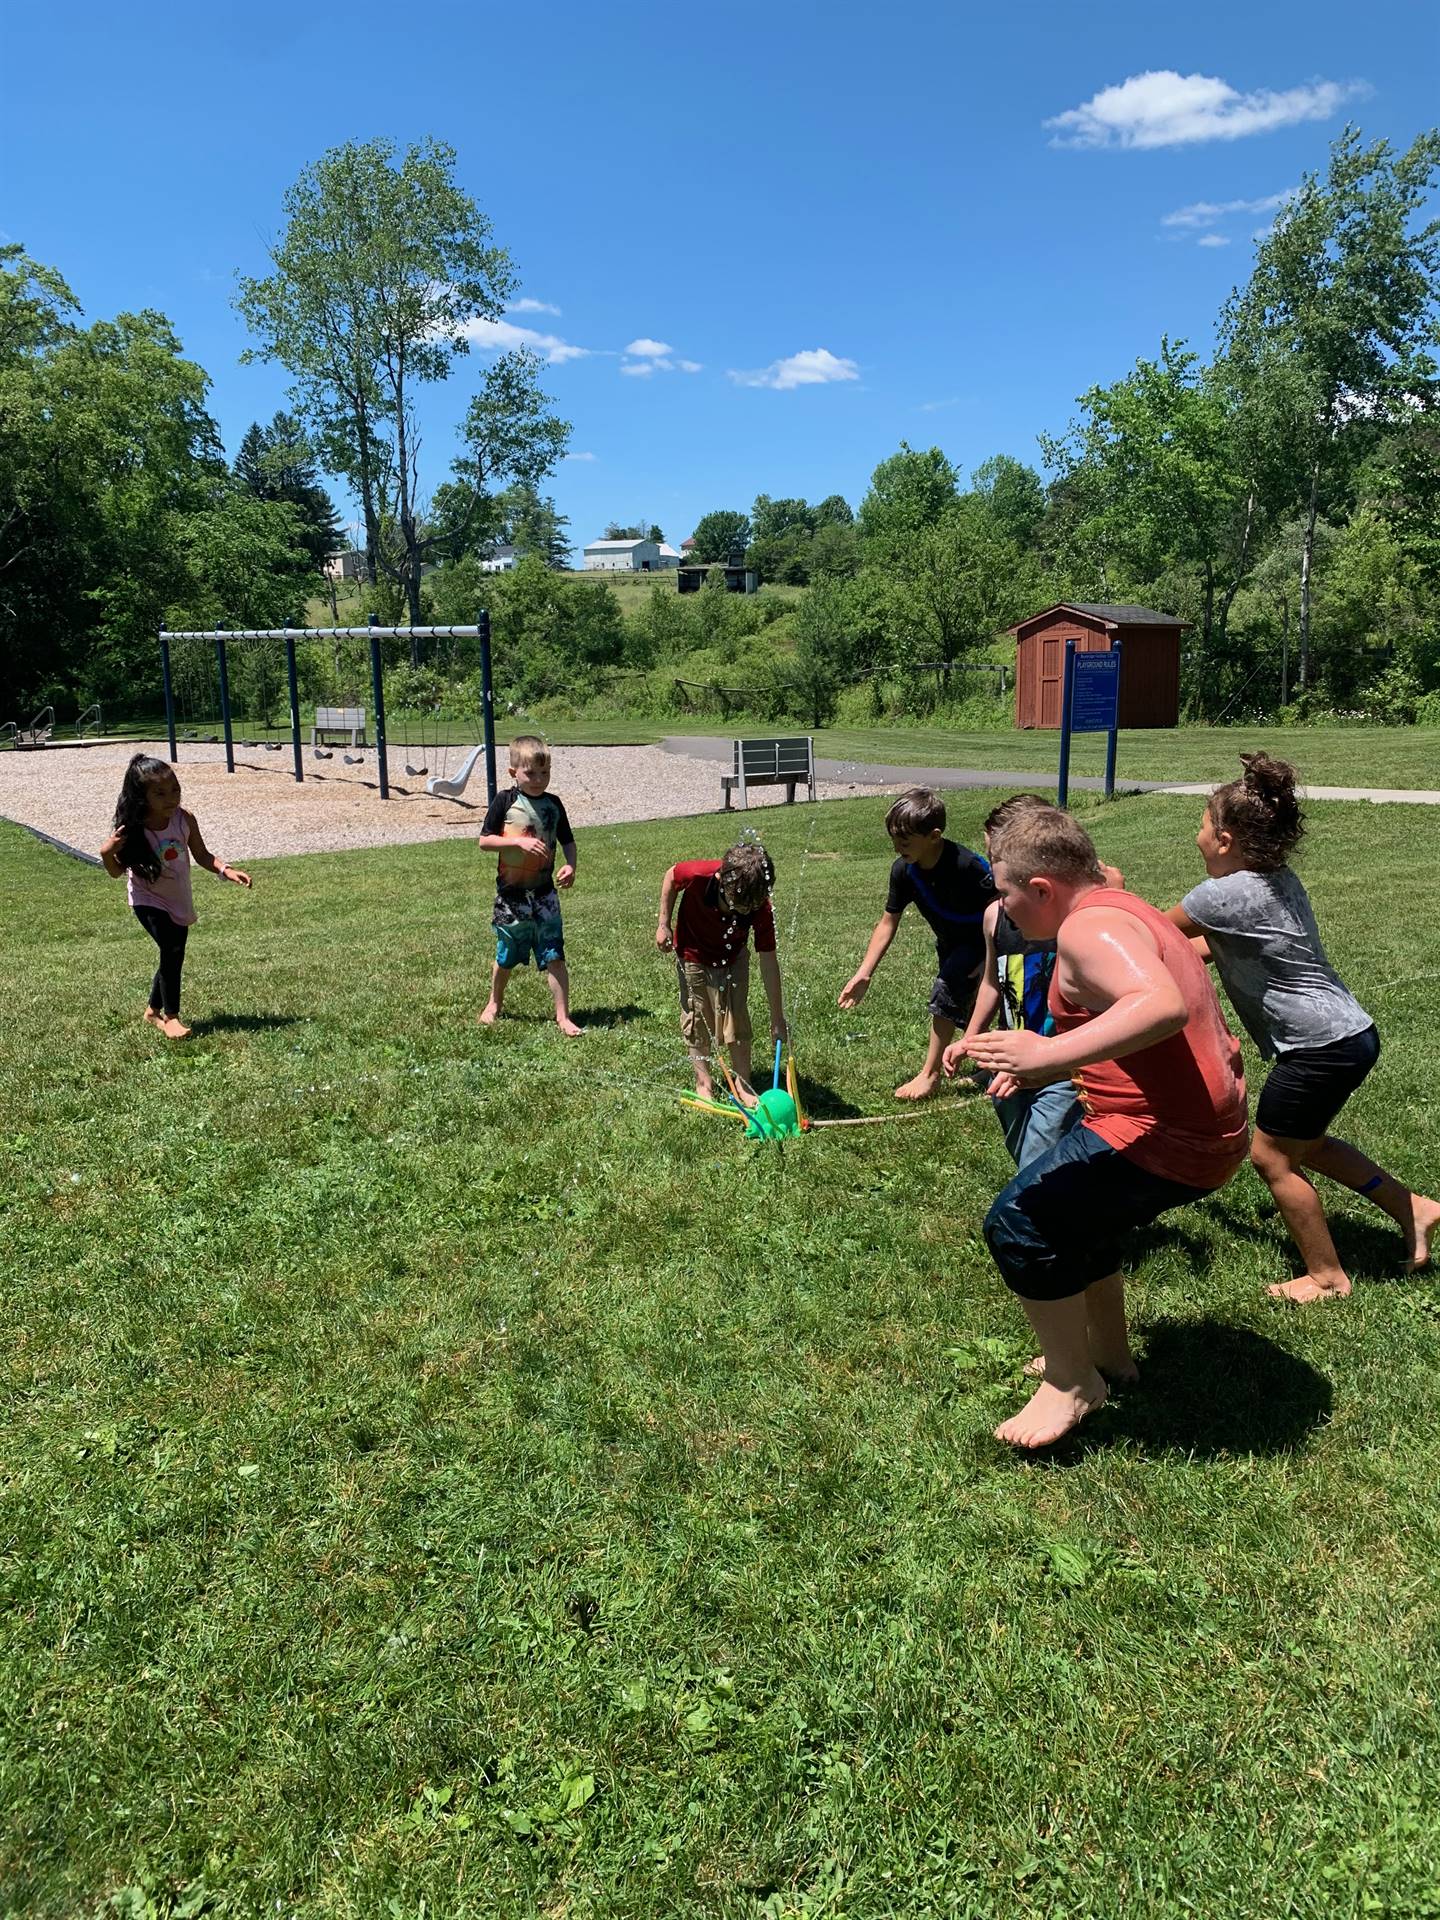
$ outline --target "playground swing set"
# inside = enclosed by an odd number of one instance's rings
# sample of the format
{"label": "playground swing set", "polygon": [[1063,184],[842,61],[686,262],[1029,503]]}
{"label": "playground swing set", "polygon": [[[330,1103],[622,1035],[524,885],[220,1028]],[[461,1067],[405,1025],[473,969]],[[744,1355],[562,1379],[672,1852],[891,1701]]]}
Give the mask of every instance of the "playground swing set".
{"label": "playground swing set", "polygon": [[[375,754],[380,799],[390,799],[390,769],[382,641],[408,640],[412,665],[417,665],[422,641],[476,639],[479,650],[481,739],[466,755],[452,777],[448,768],[450,747],[436,706],[433,745],[424,737],[412,743],[409,715],[403,722],[402,765],[410,778],[426,778],[427,794],[459,800],[482,757],[485,763],[488,798],[493,799],[498,788],[489,617],[482,610],[475,626],[400,628],[378,626],[375,616],[361,628],[288,628],[268,630],[160,630],[159,639],[169,753],[175,761],[181,740],[224,741],[227,772],[235,772],[235,734],[230,672],[234,647],[263,645],[272,660],[275,643],[283,644],[294,779],[304,781],[304,751],[296,655],[297,642],[328,641],[335,647],[336,679],[342,679],[340,645],[358,639],[368,643],[369,715],[361,687],[353,681],[345,687],[340,704],[315,706],[308,745],[313,759],[333,759],[336,748],[326,742],[338,739],[344,765],[363,765],[367,751]],[[197,704],[214,700],[217,732],[179,722],[195,719]],[[284,741],[241,739],[240,746],[283,752]],[[204,655],[182,654],[176,643],[206,643]],[[373,718],[373,742],[366,732]]]}

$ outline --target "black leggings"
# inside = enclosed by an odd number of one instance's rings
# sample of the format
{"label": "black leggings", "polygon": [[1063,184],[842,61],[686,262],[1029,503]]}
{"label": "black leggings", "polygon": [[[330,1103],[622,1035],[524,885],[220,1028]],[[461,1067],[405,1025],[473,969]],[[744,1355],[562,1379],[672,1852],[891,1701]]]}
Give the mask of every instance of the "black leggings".
{"label": "black leggings", "polygon": [[152,982],[149,1000],[151,1010],[168,1018],[178,1017],[180,1009],[181,976],[189,927],[177,924],[164,909],[136,905],[133,910],[137,918],[159,947],[160,960]]}

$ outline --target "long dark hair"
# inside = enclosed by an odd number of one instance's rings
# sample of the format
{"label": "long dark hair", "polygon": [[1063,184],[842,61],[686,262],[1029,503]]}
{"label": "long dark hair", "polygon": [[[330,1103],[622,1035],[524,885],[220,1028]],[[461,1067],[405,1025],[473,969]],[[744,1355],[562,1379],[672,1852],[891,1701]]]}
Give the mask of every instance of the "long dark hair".
{"label": "long dark hair", "polygon": [[1303,818],[1296,793],[1297,775],[1294,768],[1262,751],[1240,755],[1244,772],[1242,778],[1217,788],[1210,797],[1211,821],[1217,831],[1230,831],[1235,845],[1252,870],[1275,871],[1283,866],[1304,832]]}
{"label": "long dark hair", "polygon": [[115,809],[113,827],[122,836],[116,855],[121,867],[150,882],[157,880],[160,873],[160,860],[146,838],[145,823],[148,806],[147,783],[152,777],[172,771],[168,762],[138,751],[128,763]]}

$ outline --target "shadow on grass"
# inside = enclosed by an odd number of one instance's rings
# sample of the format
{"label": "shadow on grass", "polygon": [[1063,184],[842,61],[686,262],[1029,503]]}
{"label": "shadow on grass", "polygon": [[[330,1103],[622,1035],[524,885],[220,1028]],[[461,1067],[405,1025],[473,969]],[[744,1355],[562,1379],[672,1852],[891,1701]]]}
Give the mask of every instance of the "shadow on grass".
{"label": "shadow on grass", "polygon": [[574,1017],[578,1023],[587,1028],[606,1029],[624,1026],[655,1018],[654,1010],[629,1003],[610,1007],[580,1007],[573,1009]]}
{"label": "shadow on grass", "polygon": [[1147,1329],[1140,1354],[1141,1384],[1118,1393],[1104,1415],[1081,1428],[1073,1445],[1076,1453],[1121,1442],[1206,1459],[1249,1455],[1277,1455],[1298,1449],[1329,1417],[1333,1404],[1332,1383],[1309,1363],[1262,1334],[1211,1319],[1188,1322],[1161,1321]]}
{"label": "shadow on grass", "polygon": [[258,1032],[304,1022],[305,1017],[298,1015],[274,1014],[219,1013],[194,1021],[193,1031],[196,1037],[229,1031],[242,1032]]}
{"label": "shadow on grass", "polygon": [[806,1116],[811,1119],[851,1118],[860,1116],[863,1110],[824,1084],[813,1080],[803,1074],[798,1074],[801,1106]]}

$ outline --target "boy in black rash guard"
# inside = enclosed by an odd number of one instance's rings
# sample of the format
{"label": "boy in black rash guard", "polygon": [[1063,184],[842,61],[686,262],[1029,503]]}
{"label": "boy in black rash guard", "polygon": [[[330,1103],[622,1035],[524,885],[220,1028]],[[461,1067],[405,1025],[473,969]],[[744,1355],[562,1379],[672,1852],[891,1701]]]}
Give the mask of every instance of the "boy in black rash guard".
{"label": "boy in black rash guard", "polygon": [[916,788],[903,793],[887,813],[885,823],[897,856],[891,868],[886,907],[871,936],[862,964],[839,994],[838,1004],[847,1011],[860,1005],[877,966],[895,938],[905,908],[913,902],[936,936],[938,969],[929,1000],[931,1027],[926,1059],[919,1073],[896,1089],[897,1099],[918,1100],[931,1096],[940,1085],[943,1053],[974,1004],[984,957],[983,915],[996,894],[988,863],[973,851],[943,837],[947,814],[942,799],[928,790]]}

